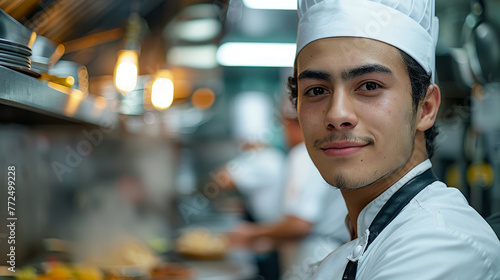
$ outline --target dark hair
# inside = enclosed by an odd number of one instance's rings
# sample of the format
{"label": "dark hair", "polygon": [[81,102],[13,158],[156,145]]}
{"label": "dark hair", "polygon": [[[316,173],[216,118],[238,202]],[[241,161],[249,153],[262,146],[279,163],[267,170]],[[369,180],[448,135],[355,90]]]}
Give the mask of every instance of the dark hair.
{"label": "dark hair", "polygon": [[[420,102],[426,97],[427,89],[431,84],[431,75],[428,74],[423,67],[410,56],[404,52],[400,51],[402,58],[402,60],[406,68],[410,78],[412,93],[412,97],[414,109],[416,111]],[[430,159],[434,153],[435,147],[435,138],[439,132],[435,124],[433,126],[424,132],[425,136],[427,154]],[[295,65],[293,77],[288,77],[288,88],[290,92],[290,100],[296,107],[297,103],[298,88],[297,90],[297,69]]]}
{"label": "dark hair", "polygon": [[[431,83],[431,75],[429,75],[417,61],[410,56],[404,52],[400,51],[402,58],[404,64],[406,68],[409,75],[411,84],[412,92],[412,98],[415,112],[415,114],[419,104],[426,96],[427,90]],[[434,124],[431,128],[427,129],[424,133],[426,142],[426,146],[427,154],[430,159],[434,153],[435,149],[435,138],[438,134],[438,127]]]}

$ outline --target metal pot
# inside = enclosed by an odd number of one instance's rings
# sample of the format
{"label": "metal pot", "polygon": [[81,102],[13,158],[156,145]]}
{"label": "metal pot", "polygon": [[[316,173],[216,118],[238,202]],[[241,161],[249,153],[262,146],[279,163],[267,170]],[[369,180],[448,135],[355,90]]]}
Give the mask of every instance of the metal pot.
{"label": "metal pot", "polygon": [[486,8],[484,0],[471,0],[471,13],[467,16],[466,23],[464,27],[465,44],[464,48],[466,51],[470,61],[470,66],[477,83],[483,84],[500,80],[500,39],[493,26],[487,21]]}

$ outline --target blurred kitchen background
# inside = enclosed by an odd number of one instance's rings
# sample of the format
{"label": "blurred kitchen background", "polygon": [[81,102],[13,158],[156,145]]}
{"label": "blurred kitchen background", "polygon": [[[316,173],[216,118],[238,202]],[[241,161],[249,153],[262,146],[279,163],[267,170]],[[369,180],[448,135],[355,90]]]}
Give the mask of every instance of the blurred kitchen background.
{"label": "blurred kitchen background", "polygon": [[[286,91],[286,79],[292,72],[297,19],[294,0],[0,0],[0,145],[1,159],[0,182],[6,186],[8,165],[16,167],[16,267],[39,262],[51,252],[63,253],[65,241],[86,244],[84,250],[102,246],[123,234],[140,238],[158,252],[169,253],[180,228],[202,225],[220,232],[235,224],[241,215],[237,196],[223,194],[208,182],[213,171],[242,152],[241,140],[252,138],[286,151],[279,111],[281,97]],[[438,83],[442,90],[442,103],[438,123],[441,131],[433,164],[439,178],[462,191],[475,209],[485,217],[500,211],[500,84],[500,0],[436,0],[436,12],[441,21],[437,55]],[[5,266],[8,231],[3,225],[0,230],[0,264]],[[2,186],[0,221],[6,221],[7,188]],[[247,271],[247,275],[226,279],[248,279],[254,271],[253,267],[233,268]]]}

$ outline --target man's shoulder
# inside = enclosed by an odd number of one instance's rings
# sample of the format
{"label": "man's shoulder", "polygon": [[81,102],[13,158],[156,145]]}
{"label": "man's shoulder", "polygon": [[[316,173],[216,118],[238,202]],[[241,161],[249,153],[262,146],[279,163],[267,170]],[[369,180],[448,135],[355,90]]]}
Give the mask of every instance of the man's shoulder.
{"label": "man's shoulder", "polygon": [[395,219],[388,227],[389,231],[401,233],[404,232],[404,235],[413,235],[419,233],[427,232],[439,235],[449,236],[450,232],[456,232],[464,236],[478,237],[482,235],[489,238],[495,236],[487,222],[475,209],[470,206],[465,198],[459,190],[455,188],[448,187],[443,183],[438,181],[421,191]]}
{"label": "man's shoulder", "polygon": [[[366,253],[359,268],[366,275],[378,276],[366,279],[399,279],[404,275],[406,279],[500,279],[500,243],[494,234],[488,234],[486,228],[477,228],[477,232],[458,230],[461,228],[451,226],[437,227],[434,225],[425,227],[410,227],[404,226],[391,231],[389,235],[377,237]],[[391,278],[390,275],[399,275],[399,277]]]}
{"label": "man's shoulder", "polygon": [[[498,279],[487,276],[491,274],[496,275],[500,274],[500,242],[486,221],[471,207],[457,189],[447,188],[442,182],[436,182],[417,195],[412,201],[382,232],[369,247],[366,253],[365,268],[375,275],[387,275],[392,269],[389,265],[398,265],[417,273],[421,270],[422,279],[436,279],[434,278],[426,278],[425,275],[456,275],[462,273],[466,276],[475,273],[482,273],[486,279]],[[389,271],[383,271],[376,267],[376,263],[383,263],[382,267]],[[451,279],[467,279],[465,278],[447,278]]]}

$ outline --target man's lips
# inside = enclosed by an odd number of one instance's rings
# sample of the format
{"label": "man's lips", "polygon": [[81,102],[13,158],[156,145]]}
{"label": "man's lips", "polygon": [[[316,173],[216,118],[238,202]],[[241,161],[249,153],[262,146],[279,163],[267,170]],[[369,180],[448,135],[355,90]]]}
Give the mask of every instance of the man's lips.
{"label": "man's lips", "polygon": [[324,153],[325,154],[329,156],[345,156],[350,155],[359,151],[365,147],[369,145],[365,143],[352,142],[344,141],[340,141],[338,142],[332,142],[321,146],[320,148]]}

